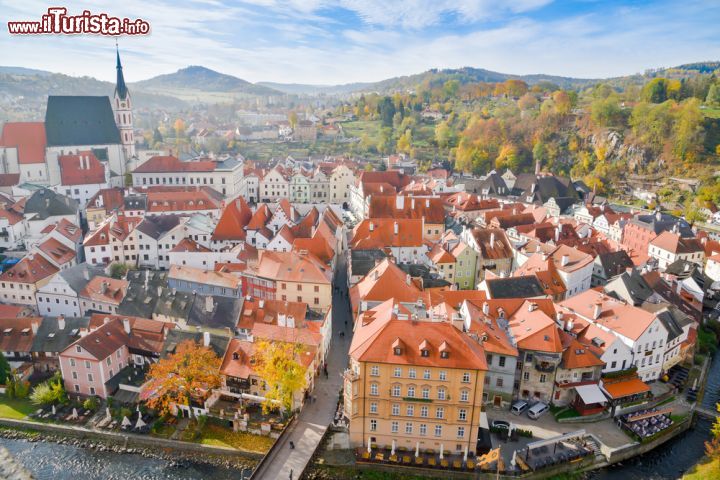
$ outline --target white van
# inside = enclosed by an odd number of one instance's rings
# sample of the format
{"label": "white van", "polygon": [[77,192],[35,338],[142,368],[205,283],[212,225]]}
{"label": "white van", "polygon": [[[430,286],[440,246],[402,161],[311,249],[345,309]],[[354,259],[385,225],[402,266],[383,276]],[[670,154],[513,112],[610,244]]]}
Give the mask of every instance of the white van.
{"label": "white van", "polygon": [[530,407],[527,414],[529,418],[533,419],[537,419],[549,410],[549,406],[544,403],[540,402]]}
{"label": "white van", "polygon": [[512,404],[511,410],[511,414],[512,413],[519,416],[520,415],[528,408],[528,404],[527,402],[522,400],[518,400]]}

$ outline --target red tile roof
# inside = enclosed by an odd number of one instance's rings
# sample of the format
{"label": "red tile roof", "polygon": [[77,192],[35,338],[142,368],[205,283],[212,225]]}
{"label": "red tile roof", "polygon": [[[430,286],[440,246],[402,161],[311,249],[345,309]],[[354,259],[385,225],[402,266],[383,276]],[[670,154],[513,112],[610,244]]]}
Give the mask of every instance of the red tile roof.
{"label": "red tile roof", "polygon": [[[416,247],[423,244],[423,237],[422,220],[416,219],[411,219],[395,220],[391,218],[384,218],[378,219],[374,218],[364,220],[355,227],[350,245],[353,249],[370,249],[392,247]],[[397,227],[397,233],[394,231]]]}
{"label": "red tile roof", "polygon": [[199,244],[190,238],[183,238],[170,252],[198,252],[205,253],[213,251],[204,246]]}
{"label": "red tile roof", "polygon": [[88,202],[87,208],[104,208],[107,213],[113,210],[122,208],[124,204],[123,200],[125,193],[124,189],[116,187],[114,188],[100,189]]}
{"label": "red tile roof", "polygon": [[94,276],[87,284],[80,294],[80,297],[100,302],[119,305],[126,293],[129,285],[128,281],[120,279],[115,279],[108,277]]}
{"label": "red tile roof", "polygon": [[39,244],[38,248],[46,257],[56,264],[61,266],[73,260],[76,256],[76,252],[59,241],[55,238],[48,238],[48,239]]}
{"label": "red tile roof", "polygon": [[160,190],[148,189],[147,194],[147,211],[152,213],[161,212],[199,211],[218,209],[222,206],[222,195],[217,192],[212,188],[203,186],[204,187],[186,187],[181,190],[175,189],[170,190],[164,189]]}
{"label": "red tile roof", "polygon": [[58,157],[61,173],[61,184],[67,186],[93,184],[102,184],[106,182],[104,166],[91,151],[84,151],[74,155],[63,155]]}
{"label": "red tile roof", "polygon": [[9,122],[4,125],[0,139],[0,145],[7,147],[14,147],[18,149],[18,160],[20,164],[36,164],[45,163],[46,134],[44,122]]}
{"label": "red tile roof", "polygon": [[256,268],[257,275],[263,278],[271,279],[277,281],[284,281],[317,284],[330,284],[332,276],[332,271],[320,260],[311,253],[303,254],[294,251],[288,252],[261,251],[260,254],[258,264]]}
{"label": "red tile roof", "polygon": [[241,197],[227,204],[220,217],[212,236],[212,241],[237,240],[245,240],[246,236],[245,228],[249,223],[253,215],[251,210],[243,198]]}
{"label": "red tile roof", "polygon": [[8,187],[18,185],[20,181],[20,174],[18,173],[12,174],[14,173],[7,173],[3,174],[0,174],[0,187]]}
{"label": "red tile roof", "polygon": [[5,352],[19,352],[30,353],[35,335],[31,329],[34,322],[38,327],[43,319],[39,317],[24,317],[18,318],[15,317],[11,318],[0,318],[0,351]]}
{"label": "red tile roof", "polygon": [[176,156],[154,156],[134,170],[133,173],[154,173],[177,172],[211,172],[215,170],[216,162],[209,160],[187,161],[180,161]]}
{"label": "red tile roof", "polygon": [[637,377],[632,377],[630,378],[624,378],[610,382],[606,381],[603,383],[602,388],[610,395],[611,399],[616,399],[626,397],[632,395],[644,393],[650,391],[650,387]]}
{"label": "red tile roof", "polygon": [[[398,315],[393,312],[394,300],[390,299],[372,310],[376,313],[371,323],[360,322],[353,337],[350,349],[350,356],[357,361],[384,363],[398,365],[412,365],[486,371],[488,369],[484,350],[480,344],[454,327],[451,323],[445,322],[415,321],[398,319]],[[422,349],[428,350],[428,356],[421,355]],[[441,356],[442,351],[448,352],[447,359]],[[395,354],[395,347],[400,347],[400,355]]]}
{"label": "red tile roof", "polygon": [[424,218],[425,223],[434,224],[443,224],[445,219],[445,212],[442,199],[438,197],[430,198],[421,198],[407,197],[399,195],[393,195],[389,196],[373,196],[370,200],[368,218],[373,219],[379,218],[394,219],[419,219]]}
{"label": "red tile roof", "polygon": [[27,254],[22,260],[6,271],[0,274],[0,281],[28,284],[34,284],[58,272],[60,270],[41,255],[37,254]]}

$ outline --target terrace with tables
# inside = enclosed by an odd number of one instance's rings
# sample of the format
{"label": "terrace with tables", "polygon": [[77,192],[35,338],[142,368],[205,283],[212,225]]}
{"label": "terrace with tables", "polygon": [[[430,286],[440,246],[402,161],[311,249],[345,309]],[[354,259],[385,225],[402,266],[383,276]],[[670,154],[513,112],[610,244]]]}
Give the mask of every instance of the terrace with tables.
{"label": "terrace with tables", "polygon": [[619,426],[642,440],[653,436],[669,428],[673,424],[673,420],[669,416],[671,412],[670,408],[659,409],[655,408],[643,410],[620,416],[618,422]]}
{"label": "terrace with tables", "polygon": [[516,451],[511,462],[512,467],[522,472],[533,471],[570,462],[580,462],[585,458],[594,455],[595,449],[595,441],[586,438],[584,429],[557,437],[528,444],[526,448]]}

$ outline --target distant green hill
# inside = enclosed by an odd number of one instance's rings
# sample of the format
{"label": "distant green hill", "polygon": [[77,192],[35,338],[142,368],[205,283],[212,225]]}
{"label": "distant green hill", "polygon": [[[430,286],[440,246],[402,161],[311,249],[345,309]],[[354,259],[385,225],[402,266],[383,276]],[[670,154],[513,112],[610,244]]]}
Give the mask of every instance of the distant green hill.
{"label": "distant green hill", "polygon": [[142,81],[129,85],[140,90],[160,91],[165,90],[183,90],[209,92],[217,92],[238,93],[250,95],[269,96],[283,95],[281,92],[262,85],[256,85],[239,78],[229,75],[220,73],[202,66],[189,66],[171,74],[160,75],[147,80]]}

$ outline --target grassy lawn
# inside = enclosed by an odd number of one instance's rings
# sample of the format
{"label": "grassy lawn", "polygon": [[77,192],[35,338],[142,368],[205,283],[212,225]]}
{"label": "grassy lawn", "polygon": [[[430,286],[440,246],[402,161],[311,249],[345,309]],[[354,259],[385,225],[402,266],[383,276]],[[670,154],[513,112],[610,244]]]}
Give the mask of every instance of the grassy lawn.
{"label": "grassy lawn", "polygon": [[346,137],[355,137],[360,138],[364,135],[367,135],[372,143],[375,144],[379,141],[380,124],[380,120],[356,120],[358,121],[345,122],[341,124],[345,132]]}
{"label": "grassy lawn", "polygon": [[580,415],[574,408],[570,408],[565,411],[561,412],[555,416],[557,420],[564,419],[575,418],[580,416]]}
{"label": "grassy lawn", "polygon": [[709,108],[704,108],[703,107],[702,112],[706,117],[713,118],[720,118],[720,108],[713,108],[707,107]]}
{"label": "grassy lawn", "polygon": [[275,440],[269,437],[256,435],[244,432],[234,432],[230,429],[219,425],[208,422],[205,426],[202,433],[195,442],[207,445],[233,448],[265,454],[273,444]]}
{"label": "grassy lawn", "polygon": [[703,480],[720,478],[720,459],[718,458],[712,459],[704,458],[702,462],[693,467],[690,471],[683,476],[681,480]]}
{"label": "grassy lawn", "polygon": [[167,439],[171,437],[176,430],[175,425],[165,423],[160,426],[152,432],[153,435],[159,437]]}
{"label": "grassy lawn", "polygon": [[9,399],[4,395],[0,395],[0,417],[14,419],[22,419],[31,413],[39,408],[31,404],[29,400],[25,399]]}

